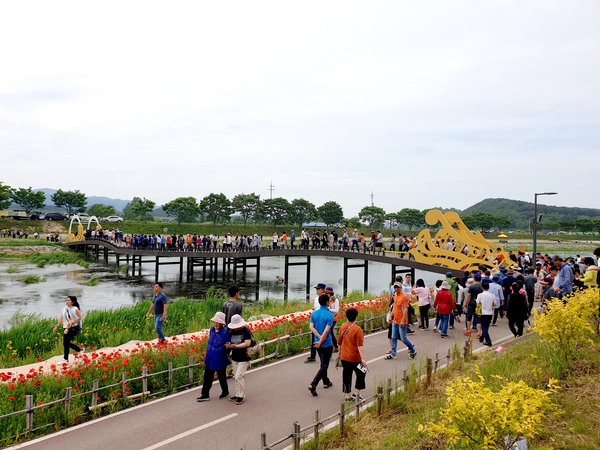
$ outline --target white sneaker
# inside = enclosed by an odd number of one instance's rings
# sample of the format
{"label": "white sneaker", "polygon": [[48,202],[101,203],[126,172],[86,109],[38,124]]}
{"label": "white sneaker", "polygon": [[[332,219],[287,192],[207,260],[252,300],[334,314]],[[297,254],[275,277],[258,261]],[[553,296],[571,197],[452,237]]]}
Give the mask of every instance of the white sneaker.
{"label": "white sneaker", "polygon": [[435,325],[433,328],[433,331],[436,331],[437,329],[437,328]]}
{"label": "white sneaker", "polygon": [[62,358],[61,363],[68,363],[69,362],[68,359],[63,359]]}
{"label": "white sneaker", "polygon": [[80,347],[79,355],[83,355],[85,351],[85,347]]}

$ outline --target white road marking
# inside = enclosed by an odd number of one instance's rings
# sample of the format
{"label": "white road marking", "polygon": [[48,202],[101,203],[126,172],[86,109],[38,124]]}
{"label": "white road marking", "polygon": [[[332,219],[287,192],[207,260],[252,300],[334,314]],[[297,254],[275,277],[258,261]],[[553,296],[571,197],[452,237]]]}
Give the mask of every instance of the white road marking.
{"label": "white road marking", "polygon": [[230,419],[237,416],[238,414],[234,413],[229,415],[208,423],[200,426],[196,428],[192,429],[168,439],[160,442],[144,449],[145,450],[153,450],[164,446],[181,439],[186,437],[197,432],[205,429]]}

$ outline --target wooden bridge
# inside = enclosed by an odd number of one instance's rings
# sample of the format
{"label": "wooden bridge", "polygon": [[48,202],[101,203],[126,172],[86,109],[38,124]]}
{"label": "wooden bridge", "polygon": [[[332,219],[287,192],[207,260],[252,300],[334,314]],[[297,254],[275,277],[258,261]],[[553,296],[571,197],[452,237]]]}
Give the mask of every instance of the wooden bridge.
{"label": "wooden bridge", "polygon": [[138,249],[116,245],[104,239],[88,239],[82,241],[65,243],[73,250],[95,255],[98,261],[101,257],[107,264],[110,257],[115,257],[117,266],[126,265],[131,269],[131,274],[135,275],[137,270],[140,276],[143,263],[154,265],[155,281],[159,281],[159,271],[161,265],[179,265],[179,280],[183,281],[184,272],[187,280],[191,280],[201,275],[203,281],[217,281],[220,266],[224,282],[226,274],[230,274],[235,282],[239,271],[245,279],[247,268],[256,268],[256,283],[260,282],[260,259],[270,257],[284,257],[284,297],[287,298],[288,291],[287,282],[290,268],[296,266],[306,266],[306,293],[311,294],[311,283],[310,278],[311,256],[343,258],[343,292],[347,294],[349,269],[363,268],[363,291],[368,291],[368,262],[376,262],[391,265],[390,280],[393,281],[398,274],[411,274],[415,279],[415,270],[444,274],[450,269],[444,266],[421,263],[409,258],[408,253],[398,252],[385,252],[289,248],[264,248],[248,251],[226,251],[219,249],[211,251],[202,250]]}

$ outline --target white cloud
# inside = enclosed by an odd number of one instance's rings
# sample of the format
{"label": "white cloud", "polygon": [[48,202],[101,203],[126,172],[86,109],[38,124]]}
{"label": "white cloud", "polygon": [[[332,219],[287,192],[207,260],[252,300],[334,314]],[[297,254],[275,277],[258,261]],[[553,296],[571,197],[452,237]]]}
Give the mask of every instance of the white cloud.
{"label": "white cloud", "polygon": [[267,198],[270,179],[276,186],[275,194],[291,199],[303,197],[317,204],[336,199],[349,217],[369,203],[371,190],[377,204],[390,211],[436,206],[464,208],[488,196],[529,200],[542,185],[561,194],[552,199],[559,205],[597,207],[594,197],[588,195],[599,159],[600,46],[600,5],[594,1],[556,2],[388,2],[369,4],[362,2],[305,2],[301,4],[274,2],[178,2],[170,5],[156,2],[106,2],[94,5],[78,2],[14,2],[0,6],[0,59],[0,145],[5,172],[0,180],[10,185],[78,189],[88,194],[125,198],[142,195],[161,204],[179,196],[255,192]]}

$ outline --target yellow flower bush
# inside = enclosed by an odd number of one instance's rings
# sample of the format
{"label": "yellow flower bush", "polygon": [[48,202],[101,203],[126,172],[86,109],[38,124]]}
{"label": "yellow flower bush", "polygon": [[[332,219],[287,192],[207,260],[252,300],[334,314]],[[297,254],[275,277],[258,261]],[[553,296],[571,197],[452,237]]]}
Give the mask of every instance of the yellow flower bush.
{"label": "yellow flower bush", "polygon": [[552,299],[548,301],[545,311],[541,314],[534,310],[534,323],[533,330],[539,335],[541,340],[548,343],[560,353],[566,362],[571,360],[575,352],[582,348],[588,347],[593,344],[592,337],[597,328],[598,320],[598,311],[600,303],[600,291],[596,289],[588,289],[568,297],[565,302],[559,299]]}
{"label": "yellow flower bush", "polygon": [[448,407],[442,410],[440,420],[419,427],[419,431],[424,432],[434,437],[441,435],[445,437],[448,448],[460,448],[488,450],[509,449],[520,439],[531,439],[539,433],[541,425],[547,414],[556,407],[549,396],[557,389],[556,380],[552,379],[548,385],[549,391],[532,388],[522,381],[512,382],[502,379],[501,388],[496,392],[486,386],[486,382],[477,368],[478,382],[468,377],[457,380],[446,388]]}

